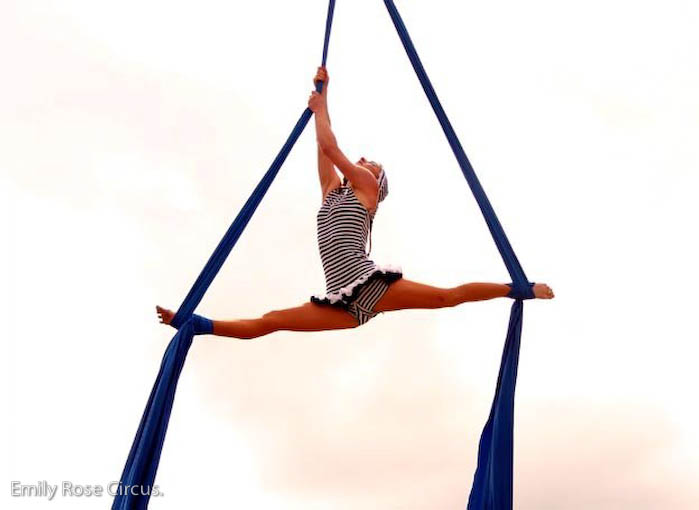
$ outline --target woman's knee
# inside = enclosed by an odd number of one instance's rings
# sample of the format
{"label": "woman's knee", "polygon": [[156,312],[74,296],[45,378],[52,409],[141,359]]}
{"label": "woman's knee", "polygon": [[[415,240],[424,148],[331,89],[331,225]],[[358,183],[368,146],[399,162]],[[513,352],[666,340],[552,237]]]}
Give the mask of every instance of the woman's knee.
{"label": "woman's knee", "polygon": [[459,287],[450,288],[440,289],[435,298],[439,304],[439,307],[453,307],[461,303],[459,289]]}
{"label": "woman's knee", "polygon": [[241,339],[254,339],[268,334],[278,330],[279,319],[277,311],[269,312],[258,318],[252,319],[241,319],[233,322],[223,334],[225,336],[232,336]]}
{"label": "woman's knee", "polygon": [[433,288],[429,294],[423,297],[423,305],[418,307],[437,309],[455,306],[458,302],[458,295],[455,291],[455,289],[445,288]]}
{"label": "woman's knee", "polygon": [[284,315],[283,311],[279,310],[273,310],[264,314],[261,318],[257,319],[258,327],[262,330],[269,332],[277,331],[284,328]]}

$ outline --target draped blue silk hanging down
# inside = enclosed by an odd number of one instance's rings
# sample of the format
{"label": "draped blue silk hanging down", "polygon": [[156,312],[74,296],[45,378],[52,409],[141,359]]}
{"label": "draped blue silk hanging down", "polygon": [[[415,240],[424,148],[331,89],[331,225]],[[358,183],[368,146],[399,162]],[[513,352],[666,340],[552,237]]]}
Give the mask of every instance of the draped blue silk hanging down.
{"label": "draped blue silk hanging down", "polygon": [[[173,318],[172,325],[178,329],[167,348],[120,479],[120,491],[113,501],[112,510],[144,509],[148,506],[169,421],[178,380],[194,335],[192,315],[259,205],[291,150],[312,116],[312,111],[305,109],[277,156],[219,243]],[[512,306],[509,326],[495,394],[489,418],[483,430],[479,447],[478,464],[467,510],[512,510],[512,475],[514,398],[522,323],[523,304],[521,299],[516,299]],[[484,217],[513,282],[513,288],[520,297],[529,296],[529,283],[480,183],[440,103],[411,41],[406,28],[392,0],[384,1],[404,47]],[[326,64],[335,0],[329,0],[322,60],[322,65]],[[321,91],[322,83],[318,83],[317,90]]]}
{"label": "draped blue silk hanging down", "polygon": [[[490,414],[482,433],[479,445],[478,463],[468,503],[468,510],[511,510],[513,499],[513,430],[514,398],[518,364],[523,312],[523,301],[517,298],[512,306],[509,324],[494,398]],[[392,0],[383,0],[386,6],[413,68],[447,138],[449,144],[481,210],[484,218],[513,282],[513,290],[521,297],[531,297],[528,280],[485,193],[437,96],[417,53],[401,17]]]}
{"label": "draped blue silk hanging down", "polygon": [[[259,205],[291,150],[312,116],[311,110],[306,108],[270,167],[254,190],[214,251],[181,305],[172,321],[172,325],[178,329],[168,346],[162,360],[160,370],[153,387],[120,479],[120,492],[113,501],[112,510],[138,510],[147,508],[149,502],[173,404],[177,383],[194,335],[191,317],[206,292]],[[335,0],[330,0],[328,10],[322,58],[322,66],[326,63],[335,4]],[[323,83],[319,83],[316,88],[320,92]]]}

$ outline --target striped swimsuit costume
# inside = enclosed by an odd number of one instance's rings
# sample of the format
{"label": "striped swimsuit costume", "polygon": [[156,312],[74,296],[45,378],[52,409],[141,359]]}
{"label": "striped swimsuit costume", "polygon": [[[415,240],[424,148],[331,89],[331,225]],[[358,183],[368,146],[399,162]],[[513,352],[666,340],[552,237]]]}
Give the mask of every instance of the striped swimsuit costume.
{"label": "striped swimsuit costume", "polygon": [[[312,295],[311,301],[318,304],[340,307],[349,312],[361,325],[378,314],[373,309],[391,283],[402,277],[401,268],[389,266],[379,266],[369,259],[365,251],[373,220],[373,216],[357,198],[351,186],[342,186],[328,193],[317,215],[317,227],[318,245],[326,280],[326,295]],[[383,198],[380,192],[379,199]]]}

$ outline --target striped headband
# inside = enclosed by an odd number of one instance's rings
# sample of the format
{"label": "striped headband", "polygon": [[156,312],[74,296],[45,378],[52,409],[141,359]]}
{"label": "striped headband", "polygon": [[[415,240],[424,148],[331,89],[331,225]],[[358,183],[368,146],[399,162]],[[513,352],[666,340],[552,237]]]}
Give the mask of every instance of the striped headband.
{"label": "striped headband", "polygon": [[383,201],[388,194],[389,190],[388,189],[388,183],[385,171],[382,169],[378,179],[379,188],[378,193],[378,202]]}

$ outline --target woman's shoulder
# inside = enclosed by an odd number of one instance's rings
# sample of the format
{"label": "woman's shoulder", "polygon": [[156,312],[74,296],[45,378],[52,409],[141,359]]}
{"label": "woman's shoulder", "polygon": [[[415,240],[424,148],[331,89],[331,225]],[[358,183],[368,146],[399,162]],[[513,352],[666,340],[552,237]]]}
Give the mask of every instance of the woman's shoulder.
{"label": "woman's shoulder", "polygon": [[372,205],[372,197],[367,194],[361,190],[354,190],[353,188],[349,187],[351,195],[356,199],[358,203],[362,205],[369,215],[372,217],[374,216],[378,208],[377,197],[373,197],[373,208]]}

